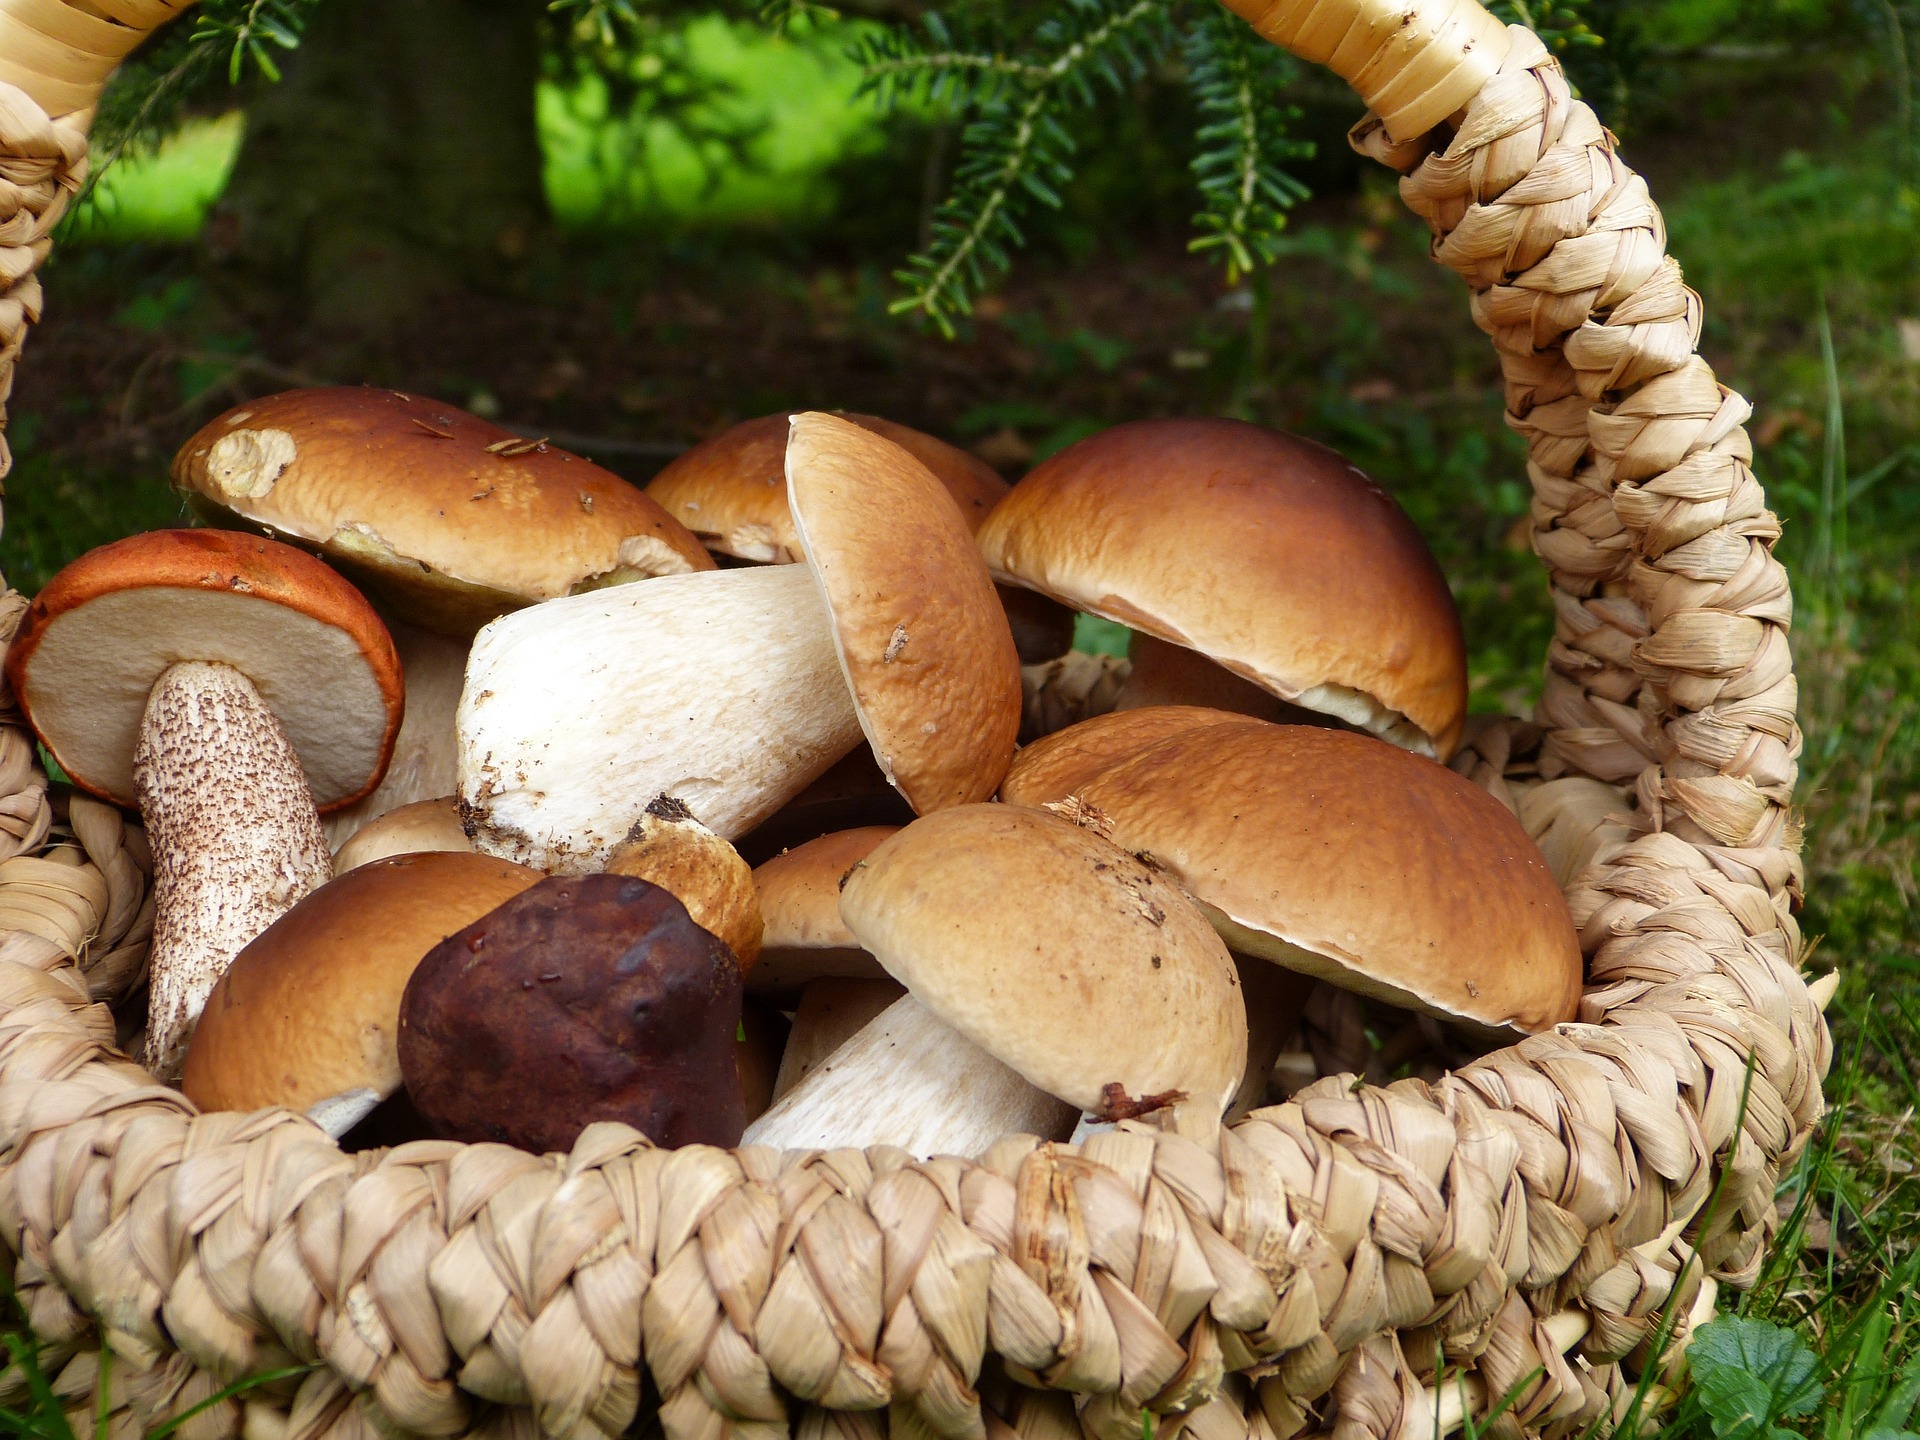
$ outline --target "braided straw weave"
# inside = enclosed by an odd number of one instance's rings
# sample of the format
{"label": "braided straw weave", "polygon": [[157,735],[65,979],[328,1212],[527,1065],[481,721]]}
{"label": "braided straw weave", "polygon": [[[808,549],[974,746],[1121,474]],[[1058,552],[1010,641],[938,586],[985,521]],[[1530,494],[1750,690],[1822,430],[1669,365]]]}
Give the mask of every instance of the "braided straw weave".
{"label": "braided straw weave", "polygon": [[[1393,166],[1501,355],[1510,421],[1529,442],[1535,545],[1549,568],[1558,619],[1538,726],[1480,725],[1458,764],[1522,810],[1559,783],[1620,812],[1580,844],[1542,841],[1585,866],[1568,887],[1591,971],[1580,1019],[1427,1083],[1324,1080],[1223,1132],[1214,1147],[1131,1123],[1076,1148],[1009,1138],[976,1162],[873,1152],[659,1151],[623,1126],[593,1126],[565,1157],[428,1141],[351,1156],[287,1112],[200,1115],[119,1053],[106,1006],[141,944],[143,846],[103,808],[72,801],[58,832],[17,715],[0,746],[0,1097],[0,1228],[58,1395],[88,1425],[97,1406],[129,1437],[248,1375],[294,1371],[202,1411],[183,1434],[293,1440],[325,1435],[618,1435],[654,1406],[669,1440],[878,1440],[886,1430],[916,1440],[1128,1440],[1154,1411],[1162,1437],[1425,1437],[1501,1400],[1500,1436],[1565,1436],[1624,1405],[1623,1360],[1720,1282],[1751,1280],[1774,1221],[1773,1183],[1820,1114],[1830,1046],[1791,913],[1802,874],[1788,805],[1799,747],[1777,526],[1749,469],[1748,409],[1695,354],[1701,307],[1666,254],[1660,212],[1532,33],[1498,26],[1473,0],[1234,0],[1261,34],[1341,73],[1373,108],[1354,142]],[[0,0],[0,365],[40,307],[32,271],[83,168],[87,108],[110,65],[178,0]]]}

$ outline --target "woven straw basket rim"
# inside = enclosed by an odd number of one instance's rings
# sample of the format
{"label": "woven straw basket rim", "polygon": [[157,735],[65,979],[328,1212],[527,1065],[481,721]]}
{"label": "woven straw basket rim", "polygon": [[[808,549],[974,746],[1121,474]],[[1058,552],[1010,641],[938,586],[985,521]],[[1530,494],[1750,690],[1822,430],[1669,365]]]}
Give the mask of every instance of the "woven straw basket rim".
{"label": "woven straw basket rim", "polygon": [[[1529,773],[1607,783],[1631,813],[1568,886],[1589,969],[1580,1020],[1483,1058],[1436,1083],[1324,1080],[1222,1132],[1215,1148],[1134,1122],[1075,1147],[1008,1138],[975,1162],[871,1152],[659,1151],[624,1126],[594,1125],[565,1157],[436,1142],[346,1156],[310,1123],[283,1111],[203,1115],[118,1053],[102,994],[139,961],[151,914],[142,836],[110,808],[74,797],[58,820],[11,696],[0,696],[0,1228],[60,1402],[130,1438],[252,1376],[281,1374],[200,1409],[182,1434],[291,1440],[328,1435],[618,1435],[653,1414],[670,1440],[910,1436],[917,1440],[1124,1440],[1152,1428],[1212,1440],[1432,1436],[1491,1409],[1504,1436],[1571,1436],[1626,1412],[1622,1359],[1669,1380],[1659,1344],[1711,1307],[1714,1285],[1752,1280],[1775,1222],[1774,1182],[1820,1118],[1831,985],[1800,978],[1791,601],[1744,427],[1750,408],[1697,355],[1701,303],[1684,285],[1648,190],[1531,31],[1501,26],[1473,0],[1229,0],[1261,35],[1347,78],[1370,108],[1354,144],[1402,173],[1402,196],[1433,228],[1435,258],[1463,276],[1502,364],[1509,421],[1527,440],[1535,547],[1548,568],[1558,620],[1537,727],[1482,725],[1456,765],[1496,791],[1523,732],[1537,745]],[[42,298],[34,273],[84,172],[90,110],[115,63],[191,0],[6,0],[0,7],[0,394]],[[25,601],[6,593],[0,635],[11,636]]]}

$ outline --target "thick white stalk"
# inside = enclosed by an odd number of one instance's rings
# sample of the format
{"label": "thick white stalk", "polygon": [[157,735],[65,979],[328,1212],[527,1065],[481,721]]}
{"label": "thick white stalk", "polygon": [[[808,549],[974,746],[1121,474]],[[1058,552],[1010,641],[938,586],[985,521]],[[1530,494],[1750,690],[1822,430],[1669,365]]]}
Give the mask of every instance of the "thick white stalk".
{"label": "thick white stalk", "polygon": [[773,1097],[776,1102],[790,1092],[851,1037],[905,994],[904,988],[890,978],[863,978],[824,976],[810,982],[801,993],[774,1084]]}
{"label": "thick white stalk", "polygon": [[299,757],[251,681],[229,666],[189,661],[169,667],[150,692],[134,756],[136,792],[154,860],[155,906],[145,1063],[162,1080],[177,1079],[188,1039],[211,990],[237,953],[310,891],[332,878],[331,859]]}
{"label": "thick white stalk", "polygon": [[895,1002],[814,1069],[803,1082],[747,1128],[742,1142],[789,1150],[895,1145],[917,1155],[978,1156],[1004,1135],[1031,1134],[1045,1140],[1062,1140],[1072,1133],[1078,1114],[1074,1107],[1037,1088],[930,1013],[909,995]]}

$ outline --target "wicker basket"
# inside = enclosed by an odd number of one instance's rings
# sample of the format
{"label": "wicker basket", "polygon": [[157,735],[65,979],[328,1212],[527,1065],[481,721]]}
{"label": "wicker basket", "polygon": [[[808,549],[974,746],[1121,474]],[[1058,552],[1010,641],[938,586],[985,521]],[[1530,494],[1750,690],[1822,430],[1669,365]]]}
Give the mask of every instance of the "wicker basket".
{"label": "wicker basket", "polygon": [[[1786,635],[1791,599],[1743,427],[1750,410],[1695,354],[1701,308],[1665,252],[1661,214],[1533,33],[1501,27],[1472,0],[1235,0],[1262,35],[1342,74],[1372,109],[1354,143],[1392,167],[1500,353],[1510,423],[1528,439],[1535,547],[1549,568],[1557,617],[1538,727],[1483,726],[1458,765],[1495,789],[1531,729],[1530,776],[1585,775],[1613,785],[1631,819],[1569,889],[1590,966],[1581,1018],[1432,1082],[1325,1080],[1223,1132],[1216,1150],[1135,1124],[1074,1147],[1009,1138],[977,1161],[915,1162],[901,1152],[658,1151],[624,1126],[593,1126],[566,1157],[434,1142],[351,1156],[288,1112],[203,1115],[119,1054],[103,994],[138,956],[150,917],[140,835],[109,808],[74,798],[55,816],[9,696],[0,747],[0,1023],[0,1227],[57,1393],[87,1427],[98,1412],[129,1437],[251,1375],[294,1371],[202,1410],[188,1437],[492,1433],[615,1436],[656,1414],[670,1440],[802,1436],[1133,1440],[1144,1428],[1208,1440],[1433,1436],[1491,1408],[1497,1435],[1562,1436],[1618,1414],[1662,1334],[1711,1308],[1712,1285],[1752,1279],[1775,1220],[1774,1181],[1821,1113],[1829,981],[1810,989],[1798,975],[1795,685]],[[33,272],[85,167],[89,109],[115,62],[188,0],[0,0],[0,395],[41,296]]]}

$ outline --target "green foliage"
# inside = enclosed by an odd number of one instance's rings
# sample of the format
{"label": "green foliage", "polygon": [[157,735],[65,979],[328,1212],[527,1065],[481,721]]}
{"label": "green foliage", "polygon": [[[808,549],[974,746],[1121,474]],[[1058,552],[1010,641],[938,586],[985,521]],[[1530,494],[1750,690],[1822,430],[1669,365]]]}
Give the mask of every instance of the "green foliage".
{"label": "green foliage", "polygon": [[1021,214],[1035,204],[1058,208],[1076,146],[1064,122],[1067,113],[1090,105],[1099,93],[1119,91],[1168,50],[1173,36],[1164,0],[1065,0],[1037,26],[1026,43],[1007,48],[994,34],[951,23],[938,12],[929,12],[917,27],[895,27],[867,39],[858,50],[872,91],[891,103],[909,95],[973,116],[962,131],[962,149],[950,194],[932,217],[930,242],[896,276],[908,290],[892,307],[895,313],[919,312],[950,336],[990,274],[1006,270],[1010,248],[1022,244]]}
{"label": "green foliage", "polygon": [[1718,1440],[1772,1440],[1792,1434],[1776,1426],[1779,1420],[1810,1414],[1824,1397],[1824,1388],[1816,1378],[1817,1357],[1801,1337],[1773,1323],[1729,1314],[1705,1324],[1694,1337],[1688,1355],[1701,1406],[1710,1417]]}

